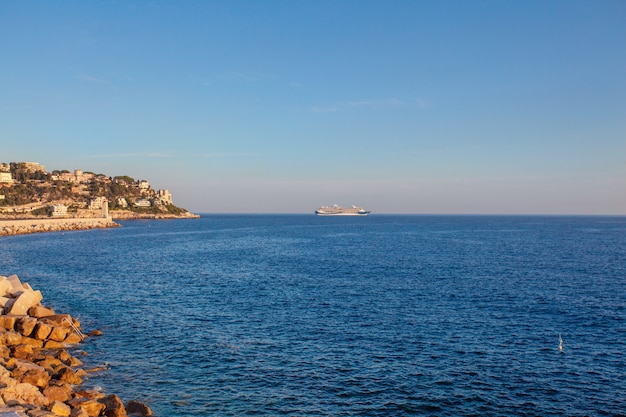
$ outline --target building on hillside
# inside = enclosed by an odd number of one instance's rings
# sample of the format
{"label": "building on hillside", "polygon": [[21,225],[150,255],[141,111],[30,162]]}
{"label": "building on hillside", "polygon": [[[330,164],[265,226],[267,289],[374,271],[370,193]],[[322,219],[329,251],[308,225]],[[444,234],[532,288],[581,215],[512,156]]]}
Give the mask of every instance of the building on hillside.
{"label": "building on hillside", "polygon": [[172,194],[166,189],[161,189],[157,191],[156,196],[159,201],[163,204],[165,205],[169,205],[173,204],[172,199]]}
{"label": "building on hillside", "polygon": [[58,179],[64,181],[75,183],[86,183],[90,181],[94,178],[94,173],[84,173],[82,170],[76,169],[73,173],[69,172],[63,172],[58,175]]}
{"label": "building on hillside", "polygon": [[14,181],[10,172],[0,172],[0,183],[5,184],[12,184]]}
{"label": "building on hillside", "polygon": [[19,164],[25,169],[30,172],[33,173],[40,171],[46,173],[45,168],[45,166],[35,162],[20,162]]}
{"label": "building on hillside", "polygon": [[51,216],[55,217],[66,216],[68,208],[65,205],[61,204],[55,204],[51,206],[50,207],[49,212]]}
{"label": "building on hillside", "polygon": [[134,206],[137,207],[150,207],[151,205],[151,204],[150,200],[142,198],[141,198],[134,200]]}
{"label": "building on hillside", "polygon": [[89,202],[89,209],[93,210],[102,209],[104,205],[108,203],[106,197],[99,196],[101,197],[92,198]]}
{"label": "building on hillside", "polygon": [[128,203],[125,197],[118,197],[116,200],[116,205],[119,207],[126,208],[128,207]]}
{"label": "building on hillside", "polygon": [[0,163],[0,172],[10,172],[10,165],[6,163]]}
{"label": "building on hillside", "polygon": [[137,185],[142,194],[150,190],[150,186],[149,182],[145,180],[142,180],[137,182]]}

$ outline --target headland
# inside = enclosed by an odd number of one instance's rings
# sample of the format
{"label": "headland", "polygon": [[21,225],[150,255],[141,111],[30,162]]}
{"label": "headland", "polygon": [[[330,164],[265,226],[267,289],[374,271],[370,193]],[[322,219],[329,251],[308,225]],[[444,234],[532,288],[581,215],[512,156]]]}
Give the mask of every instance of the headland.
{"label": "headland", "polygon": [[200,216],[174,205],[172,194],[166,189],[154,190],[147,180],[136,180],[127,176],[109,176],[75,169],[72,173],[68,170],[47,172],[42,164],[31,162],[0,163],[0,236],[45,232],[78,230],[115,227],[120,225],[113,220],[148,219],[192,219]]}

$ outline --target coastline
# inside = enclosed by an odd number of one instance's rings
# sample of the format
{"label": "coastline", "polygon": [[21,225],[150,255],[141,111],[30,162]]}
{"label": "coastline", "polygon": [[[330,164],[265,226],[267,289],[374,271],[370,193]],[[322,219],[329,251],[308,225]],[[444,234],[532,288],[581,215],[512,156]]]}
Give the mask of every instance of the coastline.
{"label": "coastline", "polygon": [[22,283],[16,275],[0,277],[0,416],[15,417],[53,417],[58,416],[81,417],[112,416],[116,417],[139,416],[152,416],[152,410],[145,404],[132,400],[124,404],[117,394],[107,394],[98,390],[85,390],[81,388],[84,378],[91,373],[105,371],[105,367],[85,369],[81,360],[70,354],[86,337],[100,336],[102,332],[95,330],[86,335],[82,332],[80,323],[68,314],[58,314],[52,309],[41,304],[43,297],[40,291],[34,289],[27,283]]}
{"label": "coastline", "polygon": [[104,228],[121,227],[118,223],[113,222],[110,216],[105,218],[67,218],[47,219],[43,218],[23,219],[0,220],[0,236],[7,236],[36,233],[49,232],[84,230],[99,228]]}
{"label": "coastline", "polygon": [[22,218],[4,219],[0,216],[0,237],[35,233],[52,232],[71,231],[121,227],[121,225],[113,220],[129,220],[152,219],[160,220],[171,219],[192,219],[201,217],[199,215],[186,212],[180,215],[170,214],[150,214],[134,213],[130,211],[111,211],[107,217],[87,217],[65,218]]}

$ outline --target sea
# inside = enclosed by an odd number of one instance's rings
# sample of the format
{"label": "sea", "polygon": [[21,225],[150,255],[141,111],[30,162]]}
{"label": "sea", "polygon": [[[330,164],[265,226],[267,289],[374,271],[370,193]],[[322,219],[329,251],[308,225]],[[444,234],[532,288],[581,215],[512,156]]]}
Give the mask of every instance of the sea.
{"label": "sea", "polygon": [[206,215],[199,219],[122,221],[121,228],[0,237],[0,275],[16,274],[44,294],[44,304],[79,318],[85,331],[99,329],[104,333],[79,345],[86,367],[103,365],[109,369],[88,375],[84,386],[147,403],[159,417],[226,416],[626,416],[626,216],[496,216],[372,215],[365,217],[318,217],[311,215]]}

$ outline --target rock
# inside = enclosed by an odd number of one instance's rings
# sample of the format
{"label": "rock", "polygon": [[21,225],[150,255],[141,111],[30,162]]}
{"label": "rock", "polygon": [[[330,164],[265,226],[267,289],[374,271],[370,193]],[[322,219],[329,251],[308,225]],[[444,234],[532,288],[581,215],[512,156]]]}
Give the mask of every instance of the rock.
{"label": "rock", "polygon": [[35,307],[31,307],[28,311],[28,315],[32,317],[38,318],[42,318],[47,316],[51,316],[55,315],[55,313],[52,309],[41,306],[33,306]]}
{"label": "rock", "polygon": [[41,393],[37,387],[28,383],[18,383],[18,384],[0,389],[0,393],[6,404],[10,404],[11,400],[21,404],[32,404],[38,406],[48,406],[49,400]]}
{"label": "rock", "polygon": [[124,405],[119,396],[115,394],[111,394],[102,399],[98,400],[102,403],[106,405],[105,412],[104,410],[104,415],[108,417],[127,417],[126,409],[125,409]]}
{"label": "rock", "polygon": [[1,317],[0,315],[1,322],[3,327],[8,330],[14,330],[16,322],[19,317],[20,316],[10,315],[2,315]]}
{"label": "rock", "polygon": [[54,378],[72,385],[80,385],[82,382],[82,378],[76,374],[76,372],[69,367],[62,365],[59,369]]}
{"label": "rock", "polygon": [[23,344],[32,346],[36,348],[42,348],[43,346],[43,342],[42,340],[38,340],[30,337],[22,337],[21,342]]}
{"label": "rock", "polygon": [[24,289],[17,297],[10,307],[7,313],[14,314],[23,315],[27,314],[28,310],[32,307],[38,304],[43,298],[43,297],[40,291],[36,291]]}
{"label": "rock", "polygon": [[49,400],[54,401],[58,401],[65,402],[71,399],[73,394],[72,389],[70,385],[61,381],[53,381],[48,385],[48,387],[44,388],[43,393]]}
{"label": "rock", "polygon": [[49,409],[53,413],[58,416],[70,417],[71,411],[70,407],[66,404],[60,401],[53,401],[50,405]]}
{"label": "rock", "polygon": [[70,417],[89,417],[89,415],[84,409],[80,408],[76,408],[71,411]]}
{"label": "rock", "polygon": [[99,416],[106,409],[106,405],[102,403],[97,400],[91,399],[74,399],[68,401],[69,405],[75,409],[82,409],[87,416],[91,417],[95,417]]}
{"label": "rock", "polygon": [[7,346],[13,346],[17,345],[21,343],[22,337],[19,333],[12,331],[8,331],[0,334],[0,343],[2,343],[6,345]]}
{"label": "rock", "polygon": [[50,335],[52,330],[52,326],[43,322],[38,322],[35,327],[31,336],[39,340],[46,340],[49,336]]}
{"label": "rock", "polygon": [[24,359],[25,360],[31,358],[34,352],[33,347],[29,345],[21,344],[13,347],[12,351],[13,355],[13,357],[20,359]]}
{"label": "rock", "polygon": [[[56,326],[52,326],[51,332],[48,336],[48,340],[59,342],[63,342],[66,338],[69,332],[69,329],[64,327]],[[44,323],[46,322],[42,321],[40,321]]]}
{"label": "rock", "polygon": [[83,339],[81,336],[76,333],[72,332],[69,332],[65,340],[64,339],[64,343],[69,344],[76,344],[80,343]]}
{"label": "rock", "polygon": [[20,317],[17,321],[15,325],[15,330],[24,336],[30,336],[34,329],[37,324],[37,319],[32,317],[24,316],[25,317]]}
{"label": "rock", "polygon": [[50,376],[47,371],[43,368],[39,369],[35,369],[27,371],[22,377],[21,380],[22,383],[28,383],[35,386],[40,388],[44,388],[48,386],[48,382],[50,381]]}
{"label": "rock", "polygon": [[96,329],[88,333],[87,336],[102,336],[103,334],[104,333],[100,330]]}
{"label": "rock", "polygon": [[127,403],[126,408],[127,413],[144,417],[149,417],[153,415],[152,410],[146,404],[133,400],[132,400]]}
{"label": "rock", "polygon": [[9,291],[12,287],[12,285],[10,281],[5,277],[0,277],[0,297],[5,297],[8,295]]}

